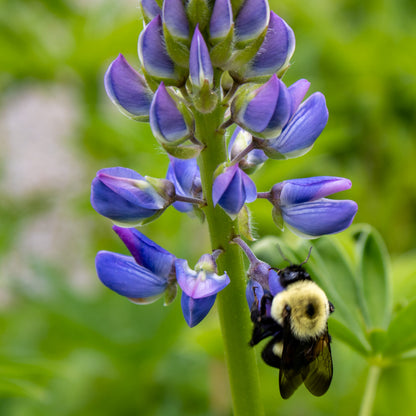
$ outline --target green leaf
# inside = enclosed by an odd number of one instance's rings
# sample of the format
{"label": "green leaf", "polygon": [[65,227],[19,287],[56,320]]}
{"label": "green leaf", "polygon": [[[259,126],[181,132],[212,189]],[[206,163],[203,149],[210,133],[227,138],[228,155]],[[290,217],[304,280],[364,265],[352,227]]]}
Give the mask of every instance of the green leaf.
{"label": "green leaf", "polygon": [[358,272],[364,303],[366,323],[370,329],[375,328],[387,329],[391,318],[392,308],[392,295],[390,279],[390,268],[388,252],[382,239],[378,232],[368,225],[353,228],[354,234],[358,239],[357,243],[359,260],[358,265]]}
{"label": "green leaf", "polygon": [[390,324],[387,331],[387,338],[384,350],[384,356],[398,356],[412,350],[416,349],[416,333],[415,329],[416,317],[416,299],[415,299],[403,308],[395,315]]}

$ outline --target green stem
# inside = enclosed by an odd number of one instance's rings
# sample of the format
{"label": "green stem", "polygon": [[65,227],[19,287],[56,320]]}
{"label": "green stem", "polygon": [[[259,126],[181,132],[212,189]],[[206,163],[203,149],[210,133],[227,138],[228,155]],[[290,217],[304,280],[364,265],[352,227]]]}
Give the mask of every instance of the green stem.
{"label": "green stem", "polygon": [[359,413],[359,416],[372,416],[373,406],[374,402],[378,383],[381,372],[381,367],[374,365],[370,366],[368,375],[365,389]]}
{"label": "green stem", "polygon": [[237,245],[230,242],[236,233],[236,225],[220,207],[213,207],[211,191],[213,183],[213,174],[218,165],[227,160],[224,132],[218,128],[223,121],[224,113],[224,107],[220,106],[213,112],[208,114],[195,113],[196,129],[196,137],[205,143],[206,147],[201,153],[198,159],[201,175],[201,179],[207,204],[205,211],[210,233],[212,250],[222,248],[223,252],[219,257],[217,263],[220,275],[226,270],[231,280],[231,284],[217,295],[217,303],[233,402],[234,416],[260,416],[264,415],[260,395],[260,388],[258,372],[254,350],[248,346],[251,335],[251,323],[249,317],[249,312],[245,296],[245,270],[241,250]]}

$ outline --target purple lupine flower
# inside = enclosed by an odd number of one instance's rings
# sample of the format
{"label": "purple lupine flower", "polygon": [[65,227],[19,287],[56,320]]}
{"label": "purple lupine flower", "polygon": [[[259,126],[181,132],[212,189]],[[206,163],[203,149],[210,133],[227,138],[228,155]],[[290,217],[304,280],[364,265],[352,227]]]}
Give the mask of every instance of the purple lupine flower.
{"label": "purple lupine flower", "polygon": [[96,257],[96,269],[99,278],[104,285],[135,303],[142,304],[150,303],[161,297],[171,286],[176,287],[174,266],[175,256],[159,246],[137,230],[133,228],[125,228],[114,226],[114,230],[125,244],[129,250],[133,257],[106,251],[100,251]]}
{"label": "purple lupine flower", "polygon": [[[231,160],[237,156],[252,143],[252,135],[248,132],[237,126],[230,140],[228,148],[229,156]],[[242,170],[248,174],[250,174],[263,165],[263,164],[268,158],[265,154],[262,149],[253,149],[241,160],[239,162],[239,166]]]}
{"label": "purple lupine flower", "polygon": [[199,260],[195,266],[195,270],[190,269],[186,260],[181,259],[177,259],[175,263],[177,280],[180,287],[187,295],[195,299],[201,299],[216,294],[230,283],[230,279],[226,273],[222,275],[218,276],[215,260],[211,254],[204,254]]}
{"label": "purple lupine flower", "polygon": [[180,74],[171,58],[167,52],[164,42],[162,20],[160,15],[158,15],[152,19],[139,36],[138,49],[139,58],[143,66],[145,72],[156,80],[163,81],[169,85],[175,85],[179,86],[183,84],[185,80],[182,73]]}
{"label": "purple lupine flower", "polygon": [[230,0],[216,0],[212,11],[209,28],[210,38],[212,40],[215,42],[226,38],[230,31],[232,27],[233,19],[233,13],[231,4]]}
{"label": "purple lupine flower", "polygon": [[205,83],[211,88],[213,85],[213,77],[214,75],[209,53],[208,48],[202,35],[199,30],[198,24],[197,25],[192,39],[190,51],[189,64],[189,78],[192,86],[201,89]]}
{"label": "purple lupine flower", "polygon": [[244,173],[239,167],[237,163],[235,165],[225,168],[223,172],[216,177],[213,184],[212,196],[214,205],[219,204],[230,217],[233,218],[239,213],[245,203],[253,202],[257,196],[256,186],[246,173]]}
{"label": "purple lupine flower", "polygon": [[219,252],[212,254],[204,254],[199,260],[195,266],[195,270],[190,269],[186,260],[178,259],[175,262],[177,281],[183,292],[181,300],[182,310],[186,321],[190,327],[197,325],[208,313],[214,304],[217,293],[224,288],[230,283],[230,279],[226,273],[220,276],[217,273],[217,268],[215,260]]}
{"label": "purple lupine flower", "polygon": [[328,118],[328,111],[325,98],[323,94],[316,92],[301,104],[289,122],[284,128],[279,136],[274,139],[263,142],[264,146],[262,148],[269,157],[278,159],[283,158],[287,159],[301,156],[309,151],[327,124]]}
{"label": "purple lupine flower", "polygon": [[288,66],[295,49],[295,37],[293,31],[286,22],[273,12],[270,12],[270,19],[267,31],[263,43],[255,56],[248,64],[247,68],[241,76],[246,80],[264,76],[270,76],[277,72],[283,73]]}
{"label": "purple lupine flower", "polygon": [[358,208],[356,202],[349,200],[332,200],[324,197],[351,188],[351,183],[348,179],[335,177],[323,176],[317,177],[287,180],[274,185],[270,193],[270,200],[274,206],[274,218],[277,223],[277,217],[281,216],[284,222],[294,233],[307,238],[314,238],[323,235],[337,233],[344,230],[350,226],[356,213]]}
{"label": "purple lupine flower", "polygon": [[141,75],[130,66],[121,53],[110,65],[105,75],[104,80],[105,88],[108,95],[111,100],[119,109],[122,112],[129,117],[139,121],[149,121],[149,111],[153,95],[152,91],[149,89],[143,76]]}
{"label": "purple lupine flower", "polygon": [[214,304],[216,299],[216,295],[209,296],[204,298],[196,299],[189,296],[184,292],[182,292],[181,301],[181,305],[183,314],[186,321],[189,327],[193,327],[200,323],[206,316],[209,312]]}
{"label": "purple lupine flower", "polygon": [[[202,194],[201,181],[199,168],[195,159],[179,159],[169,156],[170,161],[166,177],[170,181],[174,184],[177,195],[195,198],[201,198]],[[194,209],[194,205],[188,202],[177,201],[172,204],[174,208],[181,212],[189,212]]]}
{"label": "purple lupine flower", "polygon": [[173,184],[169,181],[165,179],[156,179],[142,176],[131,169],[119,167],[100,169],[92,182],[91,189],[91,203],[94,209],[102,215],[121,225],[128,226],[144,224],[153,220],[159,216],[175,199],[175,189]]}
{"label": "purple lupine flower", "polygon": [[238,42],[249,42],[258,38],[267,27],[268,23],[269,23],[270,13],[269,5],[267,0],[246,0],[238,12],[235,21],[235,33]]}
{"label": "purple lupine flower", "polygon": [[261,300],[264,295],[264,290],[260,283],[252,279],[249,279],[247,283],[246,290],[246,298],[248,305],[249,309],[252,309],[254,304],[257,303],[258,310],[260,310],[261,302]]}
{"label": "purple lupine flower", "polygon": [[182,0],[163,0],[163,22],[166,29],[173,38],[177,40],[189,40],[189,25],[184,6]]}
{"label": "purple lupine flower", "polygon": [[141,0],[139,1],[141,9],[141,10],[145,20],[145,23],[149,23],[149,21],[150,21],[158,15],[161,15],[162,12],[160,8],[155,0]]}
{"label": "purple lupine flower", "polygon": [[291,108],[291,97],[286,86],[275,74],[271,77],[269,81],[262,85],[254,84],[248,84],[244,85],[237,91],[236,96],[232,103],[231,110],[232,118],[239,126],[253,134],[253,136],[265,139],[270,139],[276,137],[282,130],[290,118]]}
{"label": "purple lupine flower", "polygon": [[186,140],[190,135],[190,131],[183,115],[179,110],[175,101],[170,95],[163,82],[161,82],[153,98],[150,109],[150,124],[153,134],[160,144],[178,144]]}

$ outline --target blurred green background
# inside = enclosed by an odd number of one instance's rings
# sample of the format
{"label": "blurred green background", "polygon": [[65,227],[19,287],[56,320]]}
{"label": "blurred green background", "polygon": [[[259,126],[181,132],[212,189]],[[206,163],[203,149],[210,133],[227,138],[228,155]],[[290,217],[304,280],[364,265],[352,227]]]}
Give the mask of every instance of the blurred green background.
{"label": "blurred green background", "polygon": [[[230,400],[215,309],[199,327],[190,330],[182,319],[179,301],[164,309],[160,302],[144,307],[135,306],[102,286],[95,275],[94,254],[101,249],[126,253],[126,249],[111,231],[110,223],[94,212],[89,203],[89,184],[99,168],[122,165],[155,177],[166,175],[167,158],[151,135],[149,125],[136,123],[122,116],[106,97],[102,79],[108,64],[121,52],[137,67],[136,44],[142,27],[136,0],[0,0],[0,415],[229,415]],[[297,46],[292,65],[284,79],[287,85],[302,77],[311,81],[311,92],[322,91],[326,97],[331,119],[309,155],[284,162],[270,161],[254,176],[259,190],[268,190],[274,183],[287,178],[322,175],[350,177],[354,186],[341,196],[356,200],[360,206],[355,222],[369,222],[380,231],[391,254],[395,270],[415,258],[416,206],[416,3],[411,0],[286,0],[271,2],[271,8],[288,22],[296,34]],[[276,371],[260,364],[263,394],[267,414],[349,415],[357,413],[366,375],[365,361],[340,342],[334,342],[335,377],[330,390],[323,398],[314,398],[302,390],[285,403],[278,394]],[[170,208],[161,218],[145,227],[143,231],[160,245],[193,263],[210,247],[204,226]],[[377,415],[416,413],[416,367],[411,364],[384,372],[378,392]],[[279,234],[272,224],[269,204],[259,201],[251,205],[258,235]]]}

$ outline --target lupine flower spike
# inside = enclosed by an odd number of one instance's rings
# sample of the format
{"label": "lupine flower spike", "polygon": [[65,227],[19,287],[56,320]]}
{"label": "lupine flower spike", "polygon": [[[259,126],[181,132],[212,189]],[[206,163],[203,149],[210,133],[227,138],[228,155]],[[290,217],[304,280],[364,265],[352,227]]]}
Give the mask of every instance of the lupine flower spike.
{"label": "lupine flower spike", "polygon": [[[350,189],[352,183],[346,178],[324,176],[296,179],[276,178],[276,184],[267,192],[259,191],[250,175],[259,171],[264,164],[284,163],[285,159],[303,156],[314,146],[329,120],[325,96],[315,90],[307,96],[311,83],[302,78],[287,87],[282,78],[290,66],[295,47],[295,34],[286,21],[270,10],[268,0],[139,0],[144,26],[138,40],[138,64],[129,64],[121,54],[111,63],[104,77],[104,85],[110,99],[122,113],[134,120],[149,122],[156,144],[167,153],[167,178],[152,178],[125,167],[99,169],[91,184],[91,204],[96,211],[114,223],[114,230],[130,251],[131,256],[104,251],[97,253],[96,266],[98,277],[108,288],[138,304],[149,303],[164,295],[166,305],[174,299],[178,287],[182,290],[181,299],[182,312],[188,327],[194,327],[205,318],[217,300],[230,374],[235,414],[259,414],[258,382],[252,356],[247,351],[246,331],[238,331],[240,320],[253,318],[258,343],[264,336],[254,319],[271,319],[271,299],[283,291],[282,280],[278,271],[256,258],[242,238],[253,241],[252,218],[256,218],[257,199],[267,199],[272,205],[271,222],[281,230],[288,229],[306,239],[343,231],[352,223],[358,207],[354,201],[328,199],[329,195]],[[178,212],[193,214],[208,223],[212,249],[211,254],[203,254],[193,269],[182,259],[162,248],[132,226],[141,226],[161,216],[171,204]],[[204,237],[189,235],[189,242],[195,250],[205,245]],[[247,255],[250,265],[247,271],[237,254],[240,249]],[[282,325],[271,322],[275,337]],[[245,308],[244,293],[239,293],[247,276]],[[273,362],[276,367],[280,355],[273,352]]]}

